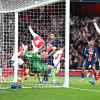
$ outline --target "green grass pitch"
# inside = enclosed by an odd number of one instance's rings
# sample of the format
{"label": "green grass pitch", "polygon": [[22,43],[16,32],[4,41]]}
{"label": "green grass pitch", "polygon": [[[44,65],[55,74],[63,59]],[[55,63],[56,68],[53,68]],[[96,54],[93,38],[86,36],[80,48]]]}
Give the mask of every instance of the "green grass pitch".
{"label": "green grass pitch", "polygon": [[[6,90],[2,89],[0,91],[0,100],[99,100],[100,98],[100,81],[97,82],[94,86],[89,83],[88,81],[94,79],[92,78],[85,78],[85,81],[84,82],[80,82],[78,81],[82,78],[78,77],[70,77],[69,80],[69,86],[71,87],[67,88],[46,88],[34,89],[30,88],[14,89],[4,89]],[[24,86],[25,83],[25,86],[28,85],[28,79],[27,82],[26,82],[22,84]],[[52,85],[53,84],[49,83],[48,86]],[[45,84],[41,84],[44,85],[48,85],[44,83]],[[65,79],[63,78],[62,78],[63,80]],[[5,83],[6,85],[8,84],[6,83]],[[30,78],[32,78],[31,76]],[[60,76],[59,78],[61,78]],[[43,86],[39,86],[41,87]]]}

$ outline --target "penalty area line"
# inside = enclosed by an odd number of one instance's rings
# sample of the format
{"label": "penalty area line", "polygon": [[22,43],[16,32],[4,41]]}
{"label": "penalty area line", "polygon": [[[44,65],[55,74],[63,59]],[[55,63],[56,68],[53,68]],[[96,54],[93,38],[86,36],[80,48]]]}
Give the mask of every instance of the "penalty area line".
{"label": "penalty area line", "polygon": [[86,89],[76,88],[70,87],[68,88],[79,90],[89,91],[94,92],[95,91],[96,92],[100,92],[100,90],[94,90]]}

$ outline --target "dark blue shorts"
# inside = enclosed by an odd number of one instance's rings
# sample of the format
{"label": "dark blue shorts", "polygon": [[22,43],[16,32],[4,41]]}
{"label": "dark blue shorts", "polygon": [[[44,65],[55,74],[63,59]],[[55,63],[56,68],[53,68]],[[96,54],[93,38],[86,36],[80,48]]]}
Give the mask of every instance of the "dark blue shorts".
{"label": "dark blue shorts", "polygon": [[87,68],[89,67],[89,65],[93,66],[97,65],[95,63],[95,61],[87,61],[82,65]]}
{"label": "dark blue shorts", "polygon": [[51,55],[49,58],[48,56],[47,60],[46,58],[44,62],[46,63],[44,64],[53,65],[53,59]]}

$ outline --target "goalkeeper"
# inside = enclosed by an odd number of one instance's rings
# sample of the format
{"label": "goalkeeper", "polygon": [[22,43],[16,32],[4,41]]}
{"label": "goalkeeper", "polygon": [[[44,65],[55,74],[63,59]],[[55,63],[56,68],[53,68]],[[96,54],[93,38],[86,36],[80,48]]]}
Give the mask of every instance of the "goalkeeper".
{"label": "goalkeeper", "polygon": [[[54,76],[53,72],[54,73],[53,71],[55,71],[50,69],[55,68],[51,65],[46,65],[40,64],[40,59],[44,59],[47,58],[47,55],[42,56],[37,54],[38,53],[34,53],[30,51],[28,52],[24,52],[26,53],[22,54],[22,58],[23,60],[27,60],[27,63],[29,67],[30,71],[30,72],[35,73],[37,73],[38,78],[41,84],[42,80],[40,76],[41,71],[42,72],[47,72],[45,71],[51,70],[51,76],[54,77]],[[54,81],[53,79],[52,81]]]}

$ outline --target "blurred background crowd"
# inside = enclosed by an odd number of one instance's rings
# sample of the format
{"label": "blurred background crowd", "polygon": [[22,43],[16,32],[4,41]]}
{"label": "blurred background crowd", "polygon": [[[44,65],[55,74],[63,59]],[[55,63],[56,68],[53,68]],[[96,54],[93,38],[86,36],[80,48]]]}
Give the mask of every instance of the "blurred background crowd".
{"label": "blurred background crowd", "polygon": [[[97,48],[99,52],[100,50],[100,37],[96,30],[95,29],[95,28],[92,21],[94,19],[91,16],[89,17],[71,16],[70,19],[70,53],[69,57],[70,61],[69,60],[70,64],[70,69],[72,68],[77,69],[81,69],[85,60],[84,53],[85,48],[88,44],[90,40],[94,40],[95,41],[95,45]],[[100,19],[99,17],[95,17],[96,20],[98,25],[99,25],[100,28]],[[98,63],[96,61],[96,63],[98,67]],[[99,54],[100,56],[100,51]]]}

